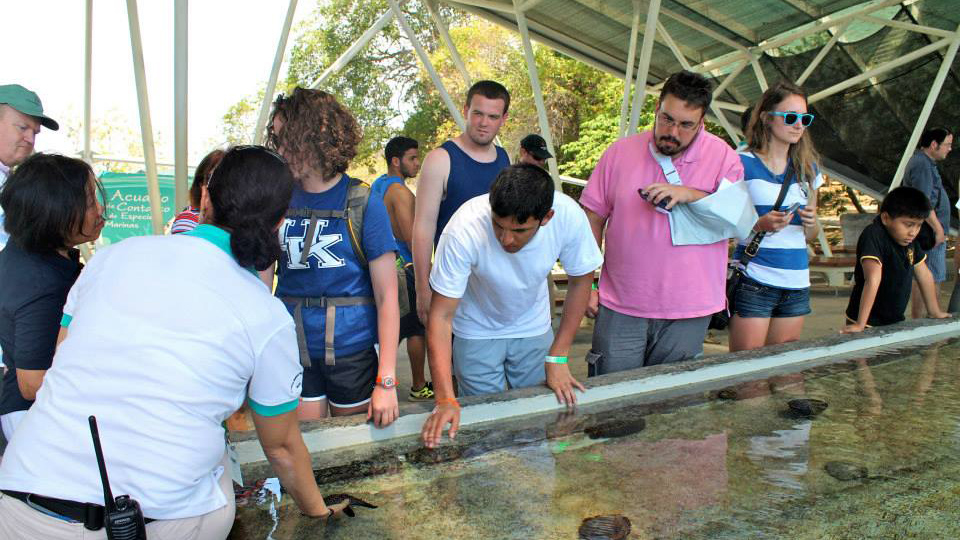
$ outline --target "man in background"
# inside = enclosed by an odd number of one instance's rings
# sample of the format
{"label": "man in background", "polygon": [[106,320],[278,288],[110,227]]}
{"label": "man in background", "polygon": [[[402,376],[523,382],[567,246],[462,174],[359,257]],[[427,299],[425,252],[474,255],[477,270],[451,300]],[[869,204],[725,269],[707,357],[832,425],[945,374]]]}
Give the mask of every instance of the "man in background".
{"label": "man in background", "polygon": [[[0,85],[0,187],[1,189],[12,168],[18,165],[33,153],[35,140],[42,126],[55,131],[59,129],[58,122],[44,115],[42,104],[37,94],[17,84]],[[9,236],[3,231],[3,211],[0,207],[0,251],[5,245]]]}
{"label": "man in background", "polygon": [[468,91],[463,111],[466,124],[464,132],[433,150],[426,156],[418,185],[413,237],[414,266],[416,274],[417,298],[417,311],[421,321],[426,321],[432,294],[429,282],[433,249],[447,223],[459,207],[469,199],[489,192],[491,184],[501,170],[510,165],[509,156],[503,148],[495,145],[494,141],[507,119],[511,96],[504,86],[494,81],[484,80],[473,84]]}
{"label": "man in background", "polygon": [[[935,293],[939,297],[940,285],[946,278],[946,238],[950,225],[950,203],[937,167],[937,162],[943,161],[952,149],[953,135],[948,129],[941,127],[927,128],[921,135],[919,147],[909,161],[901,185],[915,188],[924,193],[930,202],[932,208],[925,221],[934,231],[936,244],[927,254],[927,265],[933,276]],[[911,314],[913,318],[921,318],[925,316],[924,302],[918,285],[914,281],[912,288]]]}
{"label": "man in background", "polygon": [[545,140],[540,135],[534,134],[529,134],[521,140],[520,145],[519,163],[523,163],[535,165],[545,169],[547,160],[554,157],[549,151]]}
{"label": "man in background", "polygon": [[432,400],[434,396],[432,385],[425,379],[425,329],[416,312],[416,293],[413,257],[410,247],[412,236],[416,197],[404,181],[416,177],[420,169],[419,143],[410,137],[399,136],[391,139],[385,147],[385,157],[388,168],[387,173],[376,179],[371,188],[372,193],[382,197],[390,217],[392,230],[397,244],[397,262],[404,270],[410,311],[400,319],[399,340],[407,339],[407,351],[411,366],[412,384],[409,394],[410,401],[423,401]]}

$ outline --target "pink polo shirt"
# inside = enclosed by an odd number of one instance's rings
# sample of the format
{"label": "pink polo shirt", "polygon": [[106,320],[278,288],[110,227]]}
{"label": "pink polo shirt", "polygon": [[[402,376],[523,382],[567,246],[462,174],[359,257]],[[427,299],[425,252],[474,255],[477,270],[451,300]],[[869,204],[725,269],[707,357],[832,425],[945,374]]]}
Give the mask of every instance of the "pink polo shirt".
{"label": "pink polo shirt", "polygon": [[[607,219],[605,238],[605,256],[599,288],[600,303],[616,312],[637,317],[660,319],[681,319],[707,316],[725,307],[725,285],[728,242],[724,241],[709,245],[677,246],[672,245],[668,217],[639,196],[637,190],[654,183],[667,182],[663,172],[648,150],[653,134],[649,131],[618,140],[604,152],[580,198],[580,203],[589,210]],[[684,186],[713,193],[725,177],[729,182],[743,179],[743,167],[736,153],[720,138],[702,130],[692,143],[674,162]]]}

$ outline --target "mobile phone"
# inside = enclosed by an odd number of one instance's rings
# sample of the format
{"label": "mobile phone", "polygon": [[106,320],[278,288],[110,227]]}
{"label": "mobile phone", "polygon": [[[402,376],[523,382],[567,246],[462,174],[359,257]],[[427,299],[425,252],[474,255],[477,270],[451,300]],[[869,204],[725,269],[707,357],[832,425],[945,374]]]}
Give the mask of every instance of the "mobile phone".
{"label": "mobile phone", "polygon": [[783,211],[787,214],[795,213],[802,205],[802,203],[798,202],[793,204],[788,208]]}
{"label": "mobile phone", "polygon": [[[672,199],[670,197],[666,197],[658,203],[655,206],[662,211],[667,212],[671,211],[666,207]],[[649,197],[645,191],[641,188],[638,188],[638,194],[645,200],[650,201]]]}

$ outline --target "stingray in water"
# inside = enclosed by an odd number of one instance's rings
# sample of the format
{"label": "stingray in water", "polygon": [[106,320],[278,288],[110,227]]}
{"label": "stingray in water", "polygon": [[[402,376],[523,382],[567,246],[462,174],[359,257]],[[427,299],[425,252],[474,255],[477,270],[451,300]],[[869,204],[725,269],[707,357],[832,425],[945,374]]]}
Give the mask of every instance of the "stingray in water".
{"label": "stingray in water", "polygon": [[627,538],[631,531],[631,524],[629,519],[622,515],[608,515],[604,516],[595,516],[584,519],[578,530],[578,536],[579,540],[622,540]]}
{"label": "stingray in water", "polygon": [[806,398],[788,400],[788,406],[794,415],[802,417],[815,417],[824,411],[828,406],[827,402],[818,399]]}
{"label": "stingray in water", "polygon": [[364,507],[374,509],[379,507],[352,495],[342,493],[337,494],[332,494],[324,497],[325,504],[329,506],[348,500],[351,504],[344,509],[344,514],[350,517],[354,517],[355,515],[352,507]]}

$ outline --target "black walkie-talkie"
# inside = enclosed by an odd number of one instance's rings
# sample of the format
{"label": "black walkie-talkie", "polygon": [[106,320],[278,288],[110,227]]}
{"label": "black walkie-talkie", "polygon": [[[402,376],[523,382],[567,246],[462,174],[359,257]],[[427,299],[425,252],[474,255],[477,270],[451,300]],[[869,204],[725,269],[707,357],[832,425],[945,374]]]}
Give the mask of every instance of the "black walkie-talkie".
{"label": "black walkie-talkie", "polygon": [[108,540],[146,540],[145,524],[143,514],[138,502],[127,495],[121,495],[114,499],[110,487],[95,416],[89,416],[89,424],[103,487],[105,507],[104,518],[104,525]]}

